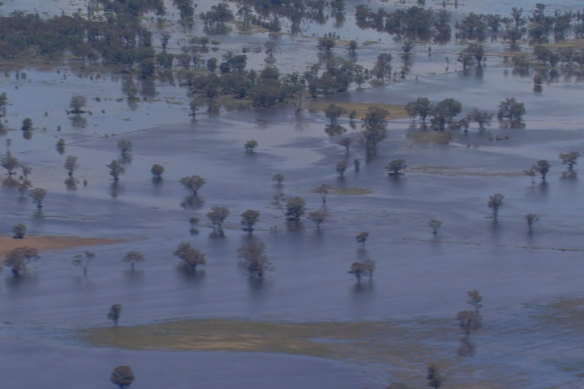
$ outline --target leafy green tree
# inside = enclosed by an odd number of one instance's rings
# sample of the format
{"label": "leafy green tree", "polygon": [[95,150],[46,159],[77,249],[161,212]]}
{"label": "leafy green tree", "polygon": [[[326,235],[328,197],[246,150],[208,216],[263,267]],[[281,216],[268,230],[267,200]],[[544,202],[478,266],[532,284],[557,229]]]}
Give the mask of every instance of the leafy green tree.
{"label": "leafy green tree", "polygon": [[206,214],[211,223],[214,231],[213,230],[214,235],[219,236],[224,236],[223,225],[224,221],[228,216],[230,212],[226,207],[220,206],[214,206],[211,211]]}
{"label": "leafy green tree", "polygon": [[542,181],[542,183],[546,183],[546,177],[551,167],[550,163],[546,160],[538,160],[537,163],[533,165],[531,169],[535,172],[541,175]]}
{"label": "leafy green tree", "polygon": [[76,156],[67,156],[67,157],[64,164],[64,168],[67,170],[69,177],[73,177],[74,171],[78,169],[79,167]]}
{"label": "leafy green tree", "polygon": [[20,248],[15,248],[6,253],[5,258],[3,262],[4,266],[9,267],[14,277],[18,277],[22,272],[26,271],[28,263],[33,260],[40,258],[37,250],[33,248],[25,247],[18,247]]}
{"label": "leafy green tree", "polygon": [[43,203],[46,196],[46,190],[41,188],[35,188],[31,190],[29,194],[33,201],[37,206],[37,210],[38,208],[39,210],[43,208]]}
{"label": "leafy green tree", "polygon": [[401,159],[397,159],[389,162],[385,167],[388,173],[388,176],[399,177],[397,176],[403,175],[402,170],[404,170],[407,166],[405,160]]}
{"label": "leafy green tree", "polygon": [[206,181],[201,177],[197,175],[195,175],[191,176],[183,177],[180,181],[180,182],[187,190],[191,191],[191,192],[193,196],[197,196],[199,191],[201,187],[205,185]]}
{"label": "leafy green tree", "polygon": [[125,389],[129,388],[134,381],[135,377],[134,373],[130,366],[121,365],[123,366],[118,366],[112,371],[111,375],[110,380],[113,384],[117,385],[119,389]]}
{"label": "leafy green tree", "polygon": [[303,198],[298,196],[287,199],[286,204],[286,210],[285,214],[288,221],[294,222],[298,223],[305,212],[305,202]]}
{"label": "leafy green tree", "polygon": [[72,258],[72,262],[74,265],[82,267],[83,271],[83,274],[86,276],[88,272],[89,267],[95,257],[96,256],[94,252],[90,251],[85,251],[81,254],[77,254]]}
{"label": "leafy green tree", "polygon": [[158,182],[162,180],[162,176],[165,170],[164,166],[163,166],[159,164],[153,164],[153,166],[151,168],[151,174],[153,175],[152,180]]}
{"label": "leafy green tree", "polygon": [[112,321],[115,327],[117,327],[121,314],[122,309],[122,305],[120,304],[113,304],[110,308],[109,313],[108,311],[107,318],[111,321]]}
{"label": "leafy green tree", "polygon": [[14,225],[12,229],[13,233],[13,238],[16,239],[20,239],[24,238],[27,228],[25,224],[21,223],[17,223],[19,224]]}
{"label": "leafy green tree", "polygon": [[206,256],[200,251],[191,247],[191,245],[187,242],[181,242],[173,253],[173,255],[181,259],[186,270],[192,272],[197,272],[197,266],[206,264]]}
{"label": "leafy green tree", "polygon": [[487,203],[488,207],[492,209],[493,215],[494,220],[497,221],[498,216],[498,212],[500,208],[503,204],[504,195],[500,193],[496,193],[490,196]]}
{"label": "leafy green tree", "polygon": [[110,170],[110,174],[113,178],[116,183],[119,181],[120,174],[121,175],[125,173],[125,169],[123,165],[117,160],[114,160],[109,164],[107,166]]}
{"label": "leafy green tree", "polygon": [[256,210],[252,210],[251,209],[244,211],[241,215],[241,223],[243,227],[243,231],[245,231],[252,235],[254,228],[254,227],[257,222],[258,221],[260,216],[260,212]]}
{"label": "leafy green tree", "polygon": [[122,261],[130,264],[131,269],[132,273],[135,269],[136,262],[137,263],[139,263],[144,261],[145,259],[143,254],[135,250],[131,250],[127,252],[126,252],[122,258]]}

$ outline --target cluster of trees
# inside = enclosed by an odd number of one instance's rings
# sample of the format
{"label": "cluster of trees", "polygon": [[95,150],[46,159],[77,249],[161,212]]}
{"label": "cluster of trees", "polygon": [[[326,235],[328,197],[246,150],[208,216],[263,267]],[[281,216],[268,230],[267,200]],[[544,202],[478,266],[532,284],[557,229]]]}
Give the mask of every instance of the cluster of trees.
{"label": "cluster of trees", "polygon": [[[532,43],[544,43],[549,41],[552,36],[556,42],[564,40],[571,36],[579,37],[584,35],[584,17],[581,12],[567,11],[562,12],[556,11],[553,15],[546,13],[546,6],[539,2],[529,14],[525,14],[522,8],[512,8],[511,14],[506,17],[496,14],[478,14],[471,12],[455,23],[455,38],[464,41],[480,41],[504,39],[514,46],[521,40],[527,39]],[[376,11],[364,5],[358,5],[355,14],[358,27],[369,28],[389,33],[399,38],[404,39],[428,41],[433,40],[438,43],[445,43],[450,41],[452,35],[450,23],[450,14],[445,10],[437,11],[417,6],[392,11],[388,11],[380,8]]]}
{"label": "cluster of trees", "polygon": [[356,6],[355,16],[357,25],[362,29],[369,28],[382,32],[386,32],[400,38],[411,40],[424,41],[433,41],[441,43],[447,43],[451,38],[451,18],[449,13],[444,10],[439,10],[427,9],[422,7],[414,6],[408,8],[389,11],[380,8],[376,11],[371,9],[365,5],[361,5]]}
{"label": "cluster of trees", "polygon": [[[480,131],[484,130],[486,126],[490,126],[494,113],[477,109],[471,110],[464,118],[457,120],[454,119],[462,112],[462,104],[457,100],[450,98],[445,99],[433,105],[428,98],[420,97],[406,104],[405,109],[415,124],[418,118],[421,122],[422,127],[426,127],[427,118],[430,118],[430,127],[435,130],[456,129],[464,128],[465,132],[473,122],[477,124]],[[518,101],[514,98],[507,98],[499,104],[497,117],[502,128],[522,128],[525,126],[522,119],[526,111],[524,104]]]}

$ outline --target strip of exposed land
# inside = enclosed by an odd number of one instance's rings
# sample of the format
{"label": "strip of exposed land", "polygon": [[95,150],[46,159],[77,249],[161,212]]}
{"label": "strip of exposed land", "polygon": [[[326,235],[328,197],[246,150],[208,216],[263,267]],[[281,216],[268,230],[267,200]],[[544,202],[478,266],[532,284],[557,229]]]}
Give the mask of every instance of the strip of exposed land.
{"label": "strip of exposed land", "polygon": [[21,239],[15,239],[10,236],[3,235],[5,236],[0,236],[0,257],[3,257],[6,253],[15,248],[22,247],[28,247],[37,249],[41,253],[45,251],[55,251],[78,247],[101,245],[120,243],[126,241],[125,239],[85,238],[87,237],[59,236],[41,236],[27,235]]}

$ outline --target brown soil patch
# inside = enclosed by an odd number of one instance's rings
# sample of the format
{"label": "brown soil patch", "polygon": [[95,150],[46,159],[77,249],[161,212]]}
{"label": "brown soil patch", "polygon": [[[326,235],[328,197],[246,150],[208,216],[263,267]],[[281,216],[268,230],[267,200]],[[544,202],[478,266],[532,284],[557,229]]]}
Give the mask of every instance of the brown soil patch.
{"label": "brown soil patch", "polygon": [[42,254],[43,251],[54,251],[77,247],[100,245],[120,243],[127,240],[121,239],[85,238],[81,237],[61,236],[37,236],[27,235],[22,239],[15,239],[10,236],[0,236],[0,257],[2,257],[9,251],[15,248],[22,247],[29,247],[37,249]]}

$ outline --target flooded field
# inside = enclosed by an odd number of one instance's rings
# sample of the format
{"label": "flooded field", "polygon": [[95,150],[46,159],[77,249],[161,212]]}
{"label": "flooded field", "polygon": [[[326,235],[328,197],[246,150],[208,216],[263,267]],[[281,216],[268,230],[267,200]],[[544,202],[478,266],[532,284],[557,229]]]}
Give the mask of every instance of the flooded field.
{"label": "flooded field", "polygon": [[[505,57],[512,54],[503,42],[485,42],[487,62],[478,69],[464,70],[456,57],[466,44],[454,41],[444,44],[416,42],[407,76],[372,85],[352,85],[346,93],[307,99],[299,115],[290,104],[263,108],[223,106],[215,113],[200,109],[194,118],[181,74],[173,80],[141,80],[138,76],[68,62],[60,64],[1,63],[0,92],[8,96],[0,156],[12,155],[29,168],[32,187],[47,190],[42,209],[29,196],[9,184],[22,174],[3,175],[4,185],[0,190],[0,251],[3,255],[15,245],[10,233],[18,222],[27,226],[22,246],[38,247],[40,256],[17,278],[8,264],[0,276],[0,342],[3,356],[0,377],[12,387],[62,387],[107,388],[110,371],[117,365],[133,366],[137,388],[234,388],[383,388],[400,381],[412,388],[427,387],[426,370],[429,365],[439,366],[444,388],[584,388],[583,288],[584,183],[574,176],[568,178],[558,154],[576,151],[584,154],[584,85],[577,75],[563,74],[534,91],[535,66],[521,76]],[[360,2],[350,0],[342,27],[331,18],[321,24],[305,21],[299,34],[289,34],[289,20],[282,18],[282,33],[275,40],[275,63],[283,74],[305,70],[320,57],[316,46],[322,34],[334,31],[340,40],[358,40],[358,63],[370,69],[381,52],[393,54],[393,66],[399,70],[401,45],[388,34],[356,27],[354,11]],[[496,118],[482,132],[474,122],[467,128],[442,131],[414,128],[404,106],[421,96],[434,103],[451,97],[462,103],[462,117],[474,109],[496,113],[500,103],[511,96],[525,105],[524,128],[501,128]],[[263,69],[267,32],[239,33],[234,25],[230,34],[211,36],[221,43],[208,57],[255,47],[261,51],[247,51],[249,68]],[[362,144],[362,118],[372,104],[390,108],[388,133],[371,159]],[[5,1],[0,12],[27,11],[46,17],[88,9],[85,1]],[[456,21],[469,12],[508,15],[513,6],[532,11],[535,0],[472,2],[445,5]],[[263,242],[271,267],[260,278],[251,276],[237,250],[254,239]],[[455,316],[469,307],[467,291],[480,291],[482,326],[465,337]],[[360,111],[354,121],[343,115],[338,120],[348,131],[341,136],[327,136],[324,110],[331,102]],[[190,33],[176,26],[178,12],[169,0],[169,50],[179,52],[181,39],[205,34],[199,19]],[[206,264],[186,273],[173,253],[181,242],[187,242],[206,255]],[[307,204],[301,223],[288,223],[277,196],[301,196]],[[131,141],[131,160],[123,163],[125,173],[115,182],[107,165],[120,157],[119,140]],[[377,262],[373,276],[359,281],[349,272],[352,263],[370,258]],[[217,205],[229,209],[221,238],[206,215]],[[261,213],[252,235],[242,231],[241,214],[250,209]],[[582,11],[578,1],[546,1],[547,11]],[[552,164],[545,181],[524,173],[540,159]],[[193,197],[179,181],[194,174],[207,181]],[[84,115],[71,115],[69,104],[75,94],[87,97]],[[369,2],[368,7],[393,9],[415,6],[416,2]],[[408,164],[402,175],[388,176],[387,163],[401,158]],[[486,202],[495,192],[505,195],[496,220]],[[123,305],[119,326],[113,326],[106,316],[112,304]],[[132,267],[121,260],[131,249],[141,252],[145,260]],[[78,166],[70,176],[65,166],[67,156],[77,156]],[[327,213],[319,228],[307,216],[314,211]],[[31,118],[35,129],[27,137],[20,127],[24,119]],[[153,164],[164,166],[162,180],[152,180]],[[325,204],[316,189],[325,183],[329,188]],[[443,223],[435,235],[427,224],[434,218]],[[526,214],[537,214],[539,222],[528,229]],[[198,3],[197,13],[209,11],[215,2]],[[254,152],[246,152],[244,145],[250,140],[258,141]],[[366,244],[355,241],[359,232],[369,232]],[[426,1],[426,7],[442,9],[442,1]],[[522,53],[531,53],[534,47],[520,41]],[[348,58],[345,46],[339,45],[332,50]],[[341,160],[348,165],[341,178],[337,169]],[[350,149],[338,144],[342,138],[351,138]],[[279,173],[284,177],[280,186],[272,179]],[[155,29],[155,46],[164,31]],[[80,262],[88,250],[95,256]],[[150,15],[145,24],[157,24]]]}

